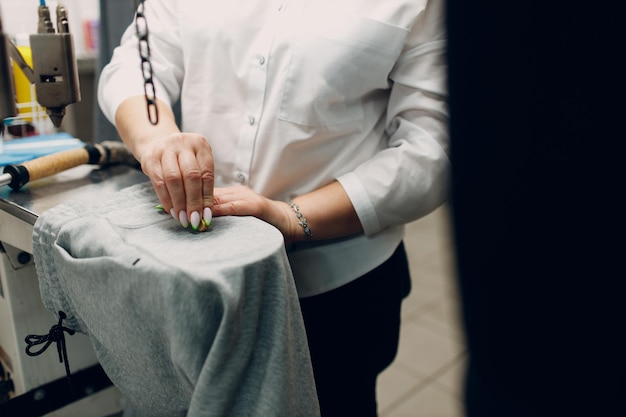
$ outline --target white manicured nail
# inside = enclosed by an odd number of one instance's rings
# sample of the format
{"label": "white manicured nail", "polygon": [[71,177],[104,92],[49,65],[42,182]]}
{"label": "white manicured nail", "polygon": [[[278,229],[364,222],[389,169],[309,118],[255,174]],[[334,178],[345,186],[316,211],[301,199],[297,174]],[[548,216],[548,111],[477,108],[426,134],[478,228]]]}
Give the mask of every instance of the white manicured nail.
{"label": "white manicured nail", "polygon": [[185,228],[186,228],[189,226],[189,222],[186,211],[185,210],[181,210],[179,213],[179,220],[181,225]]}
{"label": "white manicured nail", "polygon": [[198,228],[200,224],[201,219],[200,214],[196,211],[195,211],[191,213],[190,218],[190,223],[193,229],[194,230],[198,230]]}
{"label": "white manicured nail", "polygon": [[212,220],[212,212],[210,208],[209,207],[205,207],[203,211],[203,220],[205,224],[205,225],[209,226],[211,224]]}

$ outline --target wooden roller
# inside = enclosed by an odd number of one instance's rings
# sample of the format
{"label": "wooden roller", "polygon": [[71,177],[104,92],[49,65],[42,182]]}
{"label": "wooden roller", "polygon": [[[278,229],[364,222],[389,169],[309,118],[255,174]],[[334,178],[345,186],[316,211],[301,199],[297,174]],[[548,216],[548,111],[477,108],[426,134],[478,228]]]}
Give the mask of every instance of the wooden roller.
{"label": "wooden roller", "polygon": [[106,141],[99,144],[89,144],[81,148],[64,151],[30,160],[20,165],[7,165],[4,169],[4,173],[0,178],[0,186],[7,184],[16,191],[29,182],[56,174],[74,167],[86,164],[94,164],[102,166],[117,164],[138,165],[137,161],[122,142]]}

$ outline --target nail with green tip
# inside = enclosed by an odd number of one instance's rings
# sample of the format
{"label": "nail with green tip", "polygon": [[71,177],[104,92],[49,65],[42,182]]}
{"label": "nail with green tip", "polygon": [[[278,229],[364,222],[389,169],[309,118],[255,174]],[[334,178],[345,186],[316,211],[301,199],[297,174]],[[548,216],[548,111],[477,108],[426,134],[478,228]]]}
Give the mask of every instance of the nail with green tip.
{"label": "nail with green tip", "polygon": [[211,226],[212,222],[212,212],[210,208],[205,208],[203,211],[203,217],[199,220],[200,225],[197,231],[203,232],[207,230]]}
{"label": "nail with green tip", "polygon": [[208,227],[212,222],[212,212],[211,208],[207,207],[203,209],[203,220]]}
{"label": "nail with green tip", "polygon": [[200,224],[201,220],[199,212],[195,211],[193,212],[192,212],[189,218],[189,222],[192,227],[193,231],[197,231]]}

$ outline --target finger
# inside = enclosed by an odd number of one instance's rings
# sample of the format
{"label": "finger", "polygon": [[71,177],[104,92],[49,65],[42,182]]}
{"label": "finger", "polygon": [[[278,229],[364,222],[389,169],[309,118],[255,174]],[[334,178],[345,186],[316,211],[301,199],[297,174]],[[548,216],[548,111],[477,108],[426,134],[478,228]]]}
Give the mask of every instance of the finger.
{"label": "finger", "polygon": [[214,170],[212,157],[208,162],[206,158],[200,158],[202,177],[201,179],[202,183],[202,192],[203,200],[202,205],[203,207],[201,223],[206,229],[212,222],[213,215],[212,210],[214,206]]}
{"label": "finger", "polygon": [[224,213],[226,210],[225,206],[230,200],[228,197],[228,190],[232,187],[224,187],[226,188],[218,187],[214,187],[214,192],[212,212],[214,216],[228,215]]}
{"label": "finger", "polygon": [[163,178],[171,201],[171,207],[176,215],[175,217],[186,208],[186,200],[182,174],[179,167],[177,154],[172,152],[165,152],[161,159],[161,166]]}
{"label": "finger", "polygon": [[214,163],[210,147],[205,147],[198,152],[197,159],[199,165],[202,185],[202,206],[205,208],[212,208],[214,203]]}
{"label": "finger", "polygon": [[[178,162],[181,170],[185,193],[185,212],[193,228],[197,231],[199,225],[203,208],[202,185],[201,171],[197,160],[195,154],[190,151],[182,151],[178,157]],[[185,227],[185,222],[181,220]]]}
{"label": "finger", "polygon": [[245,216],[250,215],[249,210],[247,206],[247,202],[243,200],[228,200],[216,199],[212,210],[213,216],[217,217],[222,216]]}
{"label": "finger", "polygon": [[216,216],[232,215],[239,216],[252,216],[262,218],[264,198],[259,195],[247,187],[239,186],[234,187],[216,188],[215,191],[213,213]]}
{"label": "finger", "polygon": [[161,164],[159,160],[155,158],[151,158],[142,163],[142,170],[149,178],[160,202],[162,207],[168,212],[172,206],[172,202],[163,177]]}
{"label": "finger", "polygon": [[245,192],[247,187],[236,185],[237,186],[219,187],[214,187],[214,198],[215,204],[218,204],[218,198],[220,202],[225,202],[233,199],[240,198]]}
{"label": "finger", "polygon": [[286,236],[288,236],[291,222],[291,216],[285,216],[285,210],[291,215],[291,209],[286,203],[273,201],[262,196],[247,187],[239,186],[233,187],[215,188],[214,205],[213,211],[215,216],[252,216],[260,219],[276,227]]}
{"label": "finger", "polygon": [[[232,190],[236,187],[214,187],[213,206],[214,214],[219,215],[228,209],[225,207],[238,199],[237,194]],[[232,211],[232,209],[228,211]]]}

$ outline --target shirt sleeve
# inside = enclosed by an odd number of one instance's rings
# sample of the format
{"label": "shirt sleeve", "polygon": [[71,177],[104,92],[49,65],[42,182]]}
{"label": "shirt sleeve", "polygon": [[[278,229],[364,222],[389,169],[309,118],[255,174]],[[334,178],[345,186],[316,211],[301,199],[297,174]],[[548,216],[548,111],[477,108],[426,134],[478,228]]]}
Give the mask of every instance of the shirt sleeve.
{"label": "shirt sleeve", "polygon": [[445,28],[443,2],[438,0],[430,0],[415,21],[406,41],[405,46],[390,75],[392,86],[387,109],[386,121],[387,147],[349,173],[338,178],[352,202],[367,235],[371,235],[390,226],[407,223],[427,214],[445,202],[448,196],[450,163],[448,155],[448,126]]}
{"label": "shirt sleeve", "polygon": [[153,0],[146,4],[144,11],[145,19],[138,23],[140,27],[147,26],[148,44],[141,45],[145,56],[149,48],[149,63],[142,63],[140,57],[139,43],[135,21],[131,23],[122,36],[120,44],[114,51],[111,60],[103,69],[99,77],[98,86],[98,103],[104,115],[113,123],[118,106],[126,99],[133,96],[144,95],[144,71],[146,76],[150,75],[149,69],[151,65],[156,98],[170,105],[176,101],[180,95],[180,88],[183,77],[183,62],[177,20],[179,15],[177,12],[178,4],[177,0]]}

